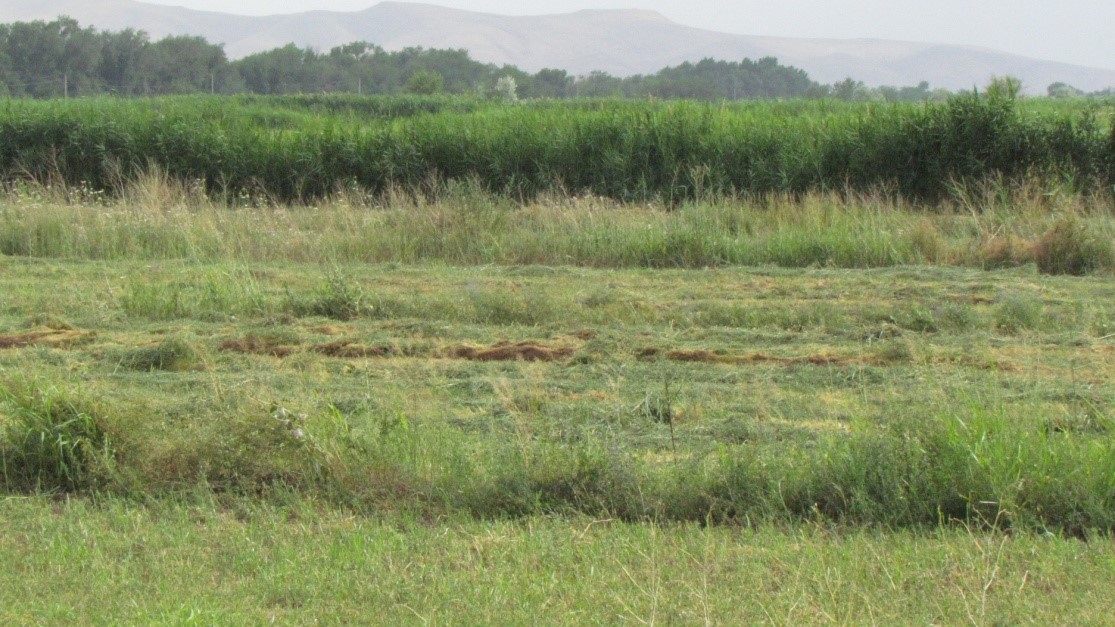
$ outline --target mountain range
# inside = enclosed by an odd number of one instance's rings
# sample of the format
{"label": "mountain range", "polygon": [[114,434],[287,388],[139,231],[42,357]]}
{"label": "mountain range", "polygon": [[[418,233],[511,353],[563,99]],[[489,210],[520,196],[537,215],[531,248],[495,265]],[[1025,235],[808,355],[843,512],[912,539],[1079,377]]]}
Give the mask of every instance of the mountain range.
{"label": "mountain range", "polygon": [[933,88],[964,89],[985,85],[992,75],[1017,75],[1030,93],[1041,93],[1052,82],[1063,82],[1090,92],[1115,86],[1115,71],[1030,58],[977,47],[880,40],[805,39],[729,34],[680,25],[655,12],[635,10],[585,10],[566,14],[538,16],[503,16],[408,2],[382,2],[358,12],[314,11],[287,15],[245,16],[150,4],[133,0],[5,0],[0,8],[0,22],[48,20],[64,14],[102,30],[142,29],[155,39],[170,35],[195,35],[223,45],[232,59],[290,44],[323,50],[354,41],[369,41],[391,51],[411,46],[466,49],[474,59],[499,65],[512,64],[532,73],[544,68],[559,68],[580,76],[599,70],[618,76],[653,73],[663,68],[708,57],[725,60],[774,56],[782,63],[805,69],[816,82],[831,83],[851,77],[871,85],[913,85],[927,80]]}

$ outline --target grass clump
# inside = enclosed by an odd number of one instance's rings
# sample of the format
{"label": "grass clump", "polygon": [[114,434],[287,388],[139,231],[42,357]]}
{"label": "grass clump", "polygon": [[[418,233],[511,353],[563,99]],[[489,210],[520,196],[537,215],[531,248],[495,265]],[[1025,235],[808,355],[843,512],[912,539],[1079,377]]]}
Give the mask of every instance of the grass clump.
{"label": "grass clump", "polygon": [[301,300],[292,297],[290,307],[294,314],[300,316],[319,316],[339,320],[350,320],[373,313],[374,307],[369,303],[361,285],[338,271],[334,271],[328,275],[324,281],[309,299]]}
{"label": "grass clump", "polygon": [[23,492],[77,491],[107,485],[116,466],[115,444],[108,431],[103,416],[52,388],[42,388],[32,384],[14,384],[9,382],[0,388],[0,418],[5,412],[11,417],[5,422],[0,422],[4,437],[0,444],[0,460],[4,489]]}
{"label": "grass clump", "polygon": [[1099,270],[1109,270],[1115,267],[1115,245],[1110,237],[1104,237],[1094,232],[1081,220],[1070,216],[1060,219],[1033,244],[1033,257],[1040,271],[1047,274],[1083,275]]}
{"label": "grass clump", "polygon": [[1041,299],[1033,295],[1019,292],[1012,292],[1003,296],[995,308],[993,317],[996,328],[1005,333],[1013,334],[1038,328],[1044,318],[1045,308]]}
{"label": "grass clump", "polygon": [[119,366],[129,369],[142,372],[165,371],[176,372],[203,369],[207,360],[205,354],[193,343],[181,337],[171,337],[164,340],[155,346],[127,351],[119,358]]}

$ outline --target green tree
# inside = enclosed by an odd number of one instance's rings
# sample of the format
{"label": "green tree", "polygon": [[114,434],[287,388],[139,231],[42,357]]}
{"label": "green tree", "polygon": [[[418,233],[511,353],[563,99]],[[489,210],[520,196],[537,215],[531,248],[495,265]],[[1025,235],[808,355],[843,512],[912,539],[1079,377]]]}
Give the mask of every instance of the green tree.
{"label": "green tree", "polygon": [[1085,95],[1083,91],[1065,83],[1061,82],[1056,82],[1049,85],[1047,89],[1047,93],[1048,97],[1057,99],[1078,98]]}
{"label": "green tree", "polygon": [[100,76],[103,84],[109,91],[123,95],[139,95],[144,93],[144,84],[152,78],[148,75],[149,64],[144,61],[150,53],[148,36],[144,32],[127,29],[118,33],[106,33],[102,35]]}
{"label": "green tree", "polygon": [[406,84],[406,91],[415,94],[432,94],[439,93],[443,90],[444,82],[444,78],[440,73],[426,70],[420,70],[411,75]]}
{"label": "green tree", "polygon": [[557,69],[543,69],[533,76],[531,82],[531,88],[528,93],[533,97],[548,98],[568,98],[572,93],[574,79],[565,70]]}
{"label": "green tree", "polygon": [[150,45],[144,69],[144,92],[153,94],[194,93],[216,91],[228,72],[227,58],[221,46],[210,44],[202,37],[180,36],[170,36]]}
{"label": "green tree", "polygon": [[293,44],[289,44],[284,47],[261,53],[254,54],[239,61],[237,67],[249,91],[259,94],[311,93],[324,91],[323,64],[316,53],[309,49],[303,50]]}

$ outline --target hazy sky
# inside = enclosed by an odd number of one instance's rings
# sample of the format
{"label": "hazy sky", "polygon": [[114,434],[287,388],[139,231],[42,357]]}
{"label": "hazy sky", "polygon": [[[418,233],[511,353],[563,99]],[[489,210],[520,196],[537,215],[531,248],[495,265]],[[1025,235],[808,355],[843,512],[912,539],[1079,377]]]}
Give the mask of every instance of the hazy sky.
{"label": "hazy sky", "polygon": [[[485,12],[516,15],[559,13],[595,8],[638,8],[655,10],[682,24],[741,34],[805,37],[874,38],[975,45],[1051,60],[1115,69],[1115,1],[1111,0],[823,0],[734,0],[604,0],[593,2],[578,0],[430,0],[426,3]],[[208,10],[248,14],[289,13],[315,9],[345,11],[361,10],[376,4],[378,0],[141,0],[147,2]]]}

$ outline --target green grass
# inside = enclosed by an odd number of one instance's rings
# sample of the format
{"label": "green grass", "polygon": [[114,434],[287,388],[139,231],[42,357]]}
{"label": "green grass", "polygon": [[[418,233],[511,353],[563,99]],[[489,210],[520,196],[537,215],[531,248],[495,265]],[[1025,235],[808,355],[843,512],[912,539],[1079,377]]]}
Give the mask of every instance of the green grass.
{"label": "green grass", "polygon": [[708,529],[690,525],[632,525],[613,520],[539,518],[513,522],[382,520],[323,512],[312,502],[278,508],[188,502],[141,507],[115,501],[101,502],[0,499],[0,516],[11,527],[0,539],[0,615],[16,623],[58,624],[87,621],[142,623],[382,622],[387,623],[764,623],[1097,623],[1108,616],[1110,576],[1115,560],[1110,541],[1083,542],[1026,535],[1005,536],[961,529],[929,534],[897,534],[869,531],[832,532],[821,528]]}
{"label": "green grass", "polygon": [[547,193],[588,193],[624,201],[660,200],[671,205],[715,195],[803,194],[813,192],[884,190],[912,201],[931,203],[949,195],[952,185],[978,183],[999,177],[1014,181],[1038,175],[1086,192],[1109,189],[1115,181],[1112,130],[1103,116],[1075,105],[1028,107],[1004,98],[982,98],[969,93],[939,104],[899,105],[818,103],[544,102],[507,106],[446,99],[260,98],[191,97],[130,101],[99,99],[58,102],[6,101],[0,111],[0,174],[118,194],[128,179],[155,166],[178,180],[192,181],[229,205],[260,198],[288,202],[319,200],[342,189],[359,189],[378,194],[394,187],[417,193],[445,181],[473,181],[487,191],[520,199]]}

